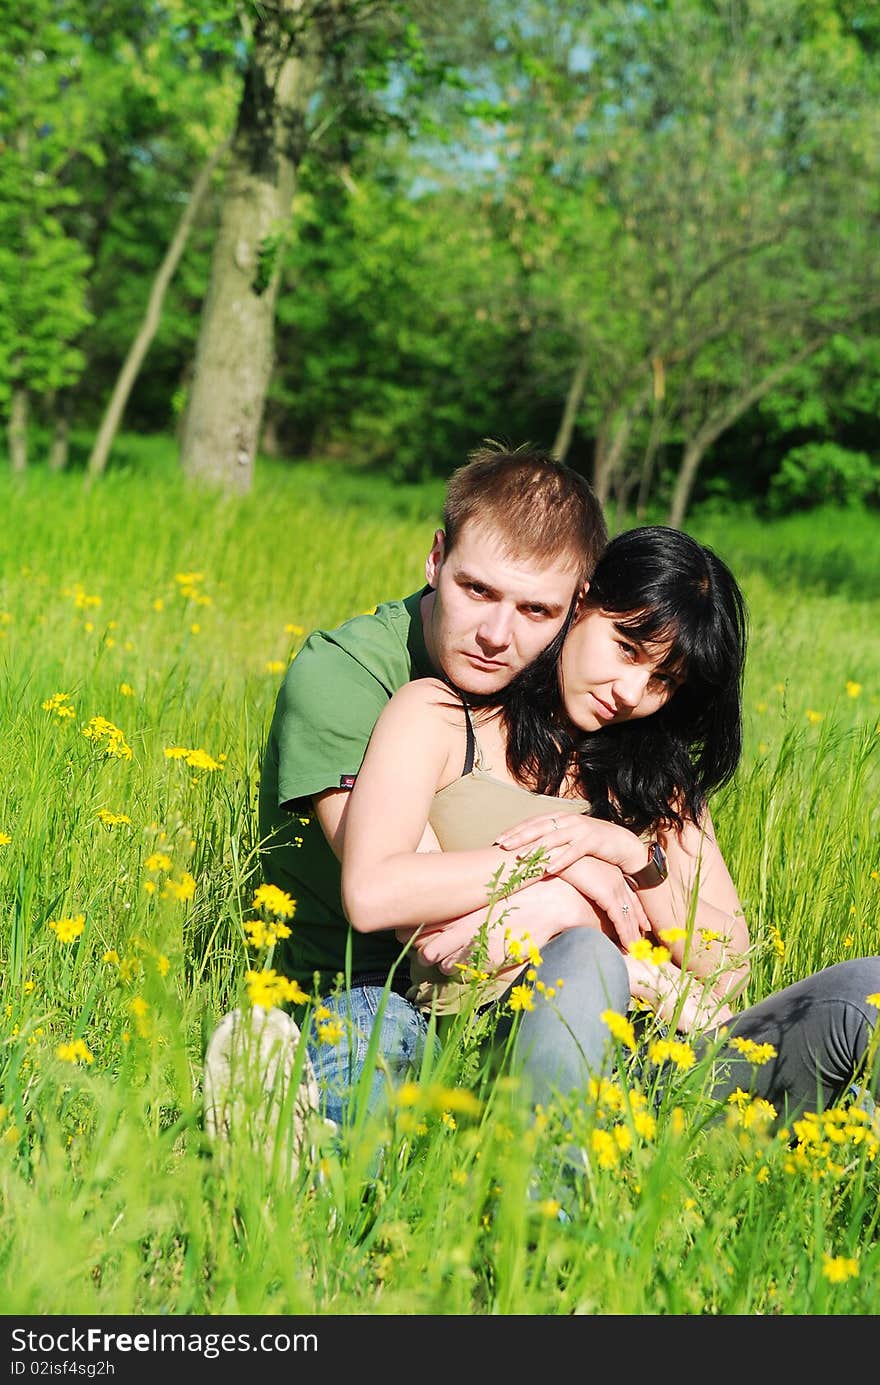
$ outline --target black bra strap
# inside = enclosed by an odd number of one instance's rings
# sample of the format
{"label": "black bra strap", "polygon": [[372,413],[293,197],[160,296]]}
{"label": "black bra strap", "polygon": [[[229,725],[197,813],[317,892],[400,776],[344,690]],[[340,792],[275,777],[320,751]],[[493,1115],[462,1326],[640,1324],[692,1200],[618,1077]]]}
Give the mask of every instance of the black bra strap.
{"label": "black bra strap", "polygon": [[462,777],[471,773],[474,767],[476,743],[474,731],[469,708],[464,696],[458,688],[443,676],[443,680],[461,701],[465,717],[466,737],[466,749]]}
{"label": "black bra strap", "polygon": [[469,775],[473,771],[475,755],[475,735],[468,706],[466,702],[462,699],[465,717],[466,729],[466,750],[464,763],[462,771],[463,776]]}

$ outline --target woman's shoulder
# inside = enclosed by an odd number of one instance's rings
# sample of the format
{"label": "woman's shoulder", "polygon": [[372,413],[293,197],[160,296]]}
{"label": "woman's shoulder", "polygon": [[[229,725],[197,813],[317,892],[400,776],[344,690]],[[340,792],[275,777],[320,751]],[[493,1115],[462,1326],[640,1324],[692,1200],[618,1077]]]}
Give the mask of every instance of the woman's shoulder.
{"label": "woman's shoulder", "polygon": [[457,694],[438,677],[422,677],[406,683],[393,694],[383,715],[388,720],[406,717],[413,719],[437,719],[455,725],[462,724],[464,715],[463,705]]}

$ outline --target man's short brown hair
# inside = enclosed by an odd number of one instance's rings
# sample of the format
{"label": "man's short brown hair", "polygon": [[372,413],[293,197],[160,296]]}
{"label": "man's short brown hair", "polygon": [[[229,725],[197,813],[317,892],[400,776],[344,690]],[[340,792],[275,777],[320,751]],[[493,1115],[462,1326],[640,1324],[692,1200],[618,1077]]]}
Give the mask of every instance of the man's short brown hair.
{"label": "man's short brown hair", "polygon": [[443,516],[447,553],[451,551],[463,527],[471,521],[493,532],[512,557],[556,563],[570,553],[580,581],[588,580],[609,539],[600,504],[586,479],[547,452],[525,443],[512,449],[490,441],[470,453],[467,462],[453,473],[447,487]]}

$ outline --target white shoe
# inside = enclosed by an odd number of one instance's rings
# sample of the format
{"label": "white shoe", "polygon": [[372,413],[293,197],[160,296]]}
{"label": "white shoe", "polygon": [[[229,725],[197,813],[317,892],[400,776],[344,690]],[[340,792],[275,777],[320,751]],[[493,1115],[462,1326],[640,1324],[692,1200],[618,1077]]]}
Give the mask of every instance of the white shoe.
{"label": "white shoe", "polygon": [[[236,1009],[224,1016],[210,1038],[204,1064],[204,1125],[209,1139],[218,1146],[244,1134],[252,1152],[264,1159],[268,1168],[275,1167],[293,1179],[307,1150],[319,1107],[318,1087],[308,1053],[299,1054],[301,1035],[298,1027],[286,1012],[276,1008],[267,1011],[256,1005],[245,1010]],[[302,1069],[296,1093],[292,1088],[293,1071],[301,1060]]]}

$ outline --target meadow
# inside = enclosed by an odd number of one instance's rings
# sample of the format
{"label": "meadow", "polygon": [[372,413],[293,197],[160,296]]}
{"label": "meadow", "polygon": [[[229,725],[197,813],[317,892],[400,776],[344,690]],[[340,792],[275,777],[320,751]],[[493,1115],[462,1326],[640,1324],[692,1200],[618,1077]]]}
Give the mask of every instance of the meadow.
{"label": "meadow", "polygon": [[[489,1079],[478,1064],[474,1027],[465,1017],[438,1064],[399,1094],[380,1121],[358,1117],[337,1142],[323,1141],[293,1180],[242,1141],[220,1158],[202,1131],[202,1060],[207,1034],[225,1010],[247,998],[246,973],[270,962],[247,942],[258,875],[256,801],[262,748],[280,679],[306,633],[418,588],[443,494],[439,482],[410,487],[328,466],[261,464],[254,492],[242,501],[207,498],[185,489],[164,445],[130,442],[130,459],[88,490],[80,472],[0,477],[4,529],[0,550],[0,945],[3,1043],[0,1061],[0,1278],[6,1315],[427,1315],[871,1315],[880,1311],[880,1129],[843,1110],[779,1133],[747,1102],[709,1123],[698,1068],[678,1070],[659,1104],[625,1078],[592,1101],[531,1115],[508,1076]],[[748,515],[696,514],[686,527],[734,566],[750,604],[752,632],[746,682],[746,752],[736,779],[712,804],[717,830],[746,909],[752,944],[751,1000],[841,957],[880,952],[880,515],[830,509],[767,523]],[[561,1219],[555,1183],[565,1120],[584,1153],[569,1219]]]}

